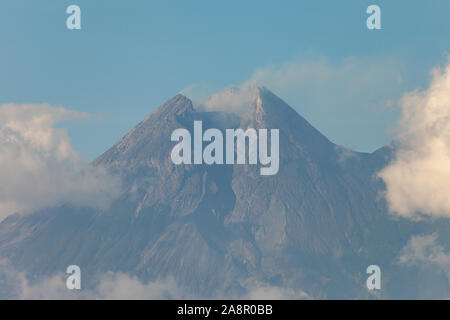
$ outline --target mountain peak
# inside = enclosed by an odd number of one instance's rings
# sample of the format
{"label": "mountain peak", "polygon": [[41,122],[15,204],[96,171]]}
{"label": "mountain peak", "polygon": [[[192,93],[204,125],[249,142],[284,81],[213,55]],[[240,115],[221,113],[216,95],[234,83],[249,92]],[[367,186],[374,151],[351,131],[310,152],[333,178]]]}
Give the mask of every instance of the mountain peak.
{"label": "mountain peak", "polygon": [[167,116],[171,114],[179,115],[188,112],[194,112],[193,102],[183,94],[179,93],[167,101],[162,105],[153,113],[147,117],[146,121],[154,116]]}
{"label": "mountain peak", "polygon": [[[405,235],[397,236],[397,230],[409,229],[388,220],[383,205],[377,200],[383,186],[372,177],[384,158],[376,154],[362,157],[358,165],[342,165],[333,145],[294,110],[264,86],[240,89],[232,88],[216,96],[211,110],[195,110],[190,99],[180,93],[166,102],[94,162],[105,167],[122,178],[123,192],[110,209],[100,212],[65,206],[47,209],[37,215],[28,215],[0,223],[0,255],[9,257],[19,269],[32,265],[33,274],[51,276],[72,263],[83,265],[86,273],[101,276],[110,269],[128,273],[146,282],[173,276],[180,288],[197,296],[210,297],[218,291],[231,292],[244,289],[246,283],[260,280],[282,287],[305,288],[320,297],[325,293],[338,298],[354,297],[361,292],[361,276],[353,271],[367,264],[372,252],[390,251],[381,261],[395,261],[394,250],[384,250],[386,243],[393,242],[397,248]],[[222,165],[192,164],[175,165],[171,159],[171,153],[176,142],[171,140],[172,131],[181,128],[191,129],[195,120],[203,122],[203,129],[214,128],[254,128],[279,129],[280,169],[276,175],[263,177],[258,172],[258,166],[247,164]],[[244,112],[237,116],[233,108],[245,107]],[[395,231],[388,239],[383,229]],[[225,106],[224,113],[216,109]]]}
{"label": "mountain peak", "polygon": [[147,165],[150,159],[169,159],[171,146],[170,139],[171,134],[175,129],[182,128],[191,129],[195,120],[205,121],[205,127],[227,129],[235,128],[280,129],[281,143],[285,149],[294,146],[302,150],[318,161],[322,161],[333,156],[334,145],[307,121],[285,102],[265,87],[248,86],[241,88],[231,88],[213,95],[204,105],[194,108],[193,103],[189,98],[182,94],[177,94],[162,105],[121,139],[116,144],[97,159],[93,164],[102,164],[108,167],[121,167],[127,163],[130,169],[132,163],[138,166]]}

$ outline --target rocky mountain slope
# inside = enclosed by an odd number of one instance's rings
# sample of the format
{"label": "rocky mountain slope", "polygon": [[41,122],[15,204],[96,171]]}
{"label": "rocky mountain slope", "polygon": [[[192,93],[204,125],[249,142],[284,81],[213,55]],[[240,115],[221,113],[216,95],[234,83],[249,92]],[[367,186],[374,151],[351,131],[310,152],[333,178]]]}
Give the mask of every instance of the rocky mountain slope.
{"label": "rocky mountain slope", "polygon": [[[372,296],[366,289],[366,267],[374,263],[383,268],[383,290],[378,297],[415,297],[419,295],[418,285],[405,276],[405,271],[396,263],[399,252],[413,234],[433,229],[426,223],[417,223],[391,218],[382,195],[384,186],[375,173],[388,162],[391,151],[387,147],[370,154],[352,152],[332,143],[282,100],[265,88],[253,88],[249,106],[241,113],[196,110],[188,98],[180,94],[170,99],[96,160],[93,165],[102,166],[122,178],[124,187],[121,197],[106,211],[66,206],[51,208],[26,216],[11,216],[0,224],[0,255],[9,259],[16,268],[38,277],[64,271],[69,264],[78,264],[91,279],[107,271],[122,272],[137,276],[144,282],[173,275],[179,285],[194,296],[207,297],[238,296],[257,284],[300,290],[315,298],[367,298]],[[278,128],[280,132],[280,163],[278,175],[260,176],[258,165],[174,165],[169,155],[175,143],[170,141],[171,132],[178,128],[192,129],[194,120],[202,120],[204,129],[211,128]],[[410,277],[416,271],[409,269]]]}

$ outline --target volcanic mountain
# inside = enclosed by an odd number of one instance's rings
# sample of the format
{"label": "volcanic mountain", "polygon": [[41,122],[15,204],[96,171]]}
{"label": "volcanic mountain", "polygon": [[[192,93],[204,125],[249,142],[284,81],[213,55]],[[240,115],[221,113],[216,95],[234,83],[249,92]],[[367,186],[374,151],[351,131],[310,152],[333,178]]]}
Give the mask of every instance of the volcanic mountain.
{"label": "volcanic mountain", "polygon": [[[400,250],[419,227],[415,224],[390,218],[382,193],[384,185],[375,175],[389,160],[392,151],[386,146],[370,154],[353,152],[332,143],[282,100],[265,88],[252,88],[243,110],[216,111],[206,108],[195,108],[188,98],[179,94],[166,102],[96,160],[92,165],[105,167],[113,174],[121,177],[125,189],[108,210],[97,210],[66,205],[46,209],[27,216],[12,215],[0,224],[0,255],[7,258],[18,269],[37,277],[63,272],[68,265],[79,265],[92,278],[107,271],[122,272],[136,276],[143,282],[172,276],[184,290],[197,297],[237,297],[256,284],[299,290],[314,298],[366,298],[371,296],[366,287],[366,267],[374,263],[383,267],[383,285],[389,289],[379,294],[383,297],[414,297],[417,293],[417,286],[410,284],[395,261]],[[280,164],[278,174],[271,176],[260,176],[259,165],[242,164],[228,165],[174,165],[170,156],[172,148],[171,133],[178,128],[192,129],[195,120],[201,120],[204,128],[279,129]],[[228,95],[237,94],[235,90],[229,90]]]}

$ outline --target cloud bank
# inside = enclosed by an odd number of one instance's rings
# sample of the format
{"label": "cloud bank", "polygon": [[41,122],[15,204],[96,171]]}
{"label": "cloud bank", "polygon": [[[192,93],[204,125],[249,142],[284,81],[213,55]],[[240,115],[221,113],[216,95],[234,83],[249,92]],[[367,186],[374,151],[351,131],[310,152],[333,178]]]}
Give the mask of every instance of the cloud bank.
{"label": "cloud bank", "polygon": [[402,114],[398,126],[397,140],[399,144],[396,150],[395,159],[385,168],[379,174],[386,184],[386,197],[390,210],[404,217],[418,219],[423,215],[435,218],[450,217],[450,61],[445,68],[433,70],[433,79],[428,89],[421,91],[416,91],[406,94],[402,99],[400,103]]}
{"label": "cloud bank", "polygon": [[66,288],[66,280],[68,275],[60,274],[43,278],[38,281],[30,282],[25,273],[15,271],[11,264],[5,259],[0,259],[0,299],[29,300],[53,300],[57,299],[70,300],[151,300],[174,299],[217,299],[243,299],[250,300],[311,299],[304,291],[267,285],[263,283],[247,285],[244,293],[227,295],[220,294],[220,289],[216,296],[203,297],[195,296],[178,285],[174,277],[170,277],[145,283],[131,274],[108,272],[98,278],[93,286],[87,289],[83,281],[83,272],[81,290],[70,290]]}
{"label": "cloud bank", "polygon": [[248,288],[248,292],[241,298],[245,300],[303,300],[312,299],[307,293],[301,290],[296,290],[289,288],[285,288],[276,286],[272,286],[265,284],[261,285],[250,288]]}
{"label": "cloud bank", "polygon": [[27,214],[43,208],[64,203],[97,208],[106,208],[112,199],[117,196],[120,188],[120,183],[118,179],[109,175],[101,168],[87,165],[73,148],[65,129],[54,127],[61,122],[85,118],[85,114],[46,104],[7,104],[0,106],[0,182],[0,221],[9,215],[15,213]]}
{"label": "cloud bank", "polygon": [[27,278],[25,273],[14,271],[13,267],[9,264],[7,260],[0,260],[0,299],[29,300],[120,300],[133,300],[180,299],[185,298],[184,291],[177,286],[176,281],[172,278],[145,283],[141,282],[138,278],[122,273],[114,273],[110,272],[101,276],[97,284],[94,288],[87,289],[83,287],[83,281],[81,290],[70,290],[66,288],[66,281],[67,275],[61,274],[43,278],[39,281],[31,282]]}

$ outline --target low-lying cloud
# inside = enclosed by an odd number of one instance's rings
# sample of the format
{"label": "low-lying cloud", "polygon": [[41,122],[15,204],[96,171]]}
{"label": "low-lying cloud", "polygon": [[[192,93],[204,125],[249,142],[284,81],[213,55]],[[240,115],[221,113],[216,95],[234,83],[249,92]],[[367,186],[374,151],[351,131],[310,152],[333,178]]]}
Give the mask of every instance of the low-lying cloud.
{"label": "low-lying cloud", "polygon": [[97,208],[106,208],[117,195],[120,188],[120,183],[118,179],[109,175],[105,170],[99,167],[93,167],[86,163],[73,148],[66,130],[54,127],[61,122],[86,118],[85,114],[46,104],[7,104],[0,106],[0,182],[0,221],[14,213],[27,214],[43,208],[66,203],[81,206],[87,206]]}
{"label": "low-lying cloud", "polygon": [[2,288],[0,291],[0,299],[29,300],[139,300],[181,299],[186,298],[184,291],[178,287],[175,280],[170,277],[166,279],[145,283],[133,276],[126,274],[109,272],[100,277],[95,288],[83,288],[83,281],[81,290],[69,290],[66,286],[66,281],[67,275],[62,274],[46,277],[34,282],[29,281],[24,272],[16,272],[11,265],[5,260],[0,260],[0,284]]}
{"label": "low-lying cloud", "polygon": [[241,299],[252,300],[306,300],[311,298],[307,293],[301,290],[297,290],[290,288],[285,288],[277,286],[273,286],[265,284],[249,288],[248,287],[248,291]]}
{"label": "low-lying cloud", "polygon": [[446,251],[444,247],[437,242],[438,236],[437,232],[432,234],[415,236],[410,239],[407,244],[402,250],[399,258],[399,262],[404,265],[411,266],[418,266],[431,265],[448,272],[450,278],[450,251]]}
{"label": "low-lying cloud", "polygon": [[153,281],[143,282],[138,277],[124,273],[107,272],[95,280],[95,285],[87,287],[81,280],[81,290],[70,290],[65,286],[68,275],[61,273],[56,275],[44,277],[36,281],[31,282],[25,272],[16,272],[7,259],[0,259],[0,299],[29,300],[114,300],[150,300],[173,299],[209,299],[213,298],[228,299],[270,300],[289,299],[310,299],[309,295],[302,291],[259,283],[254,283],[247,285],[243,293],[238,294],[224,295],[219,290],[214,296],[204,297],[196,296],[179,286],[174,277],[169,277]]}
{"label": "low-lying cloud", "polygon": [[390,210],[404,217],[418,219],[425,215],[433,218],[450,217],[450,61],[445,68],[433,70],[433,80],[427,90],[410,92],[403,97],[400,103],[402,114],[398,126],[398,132],[397,137],[398,145],[396,149],[395,159],[378,174],[386,183],[386,197]]}

